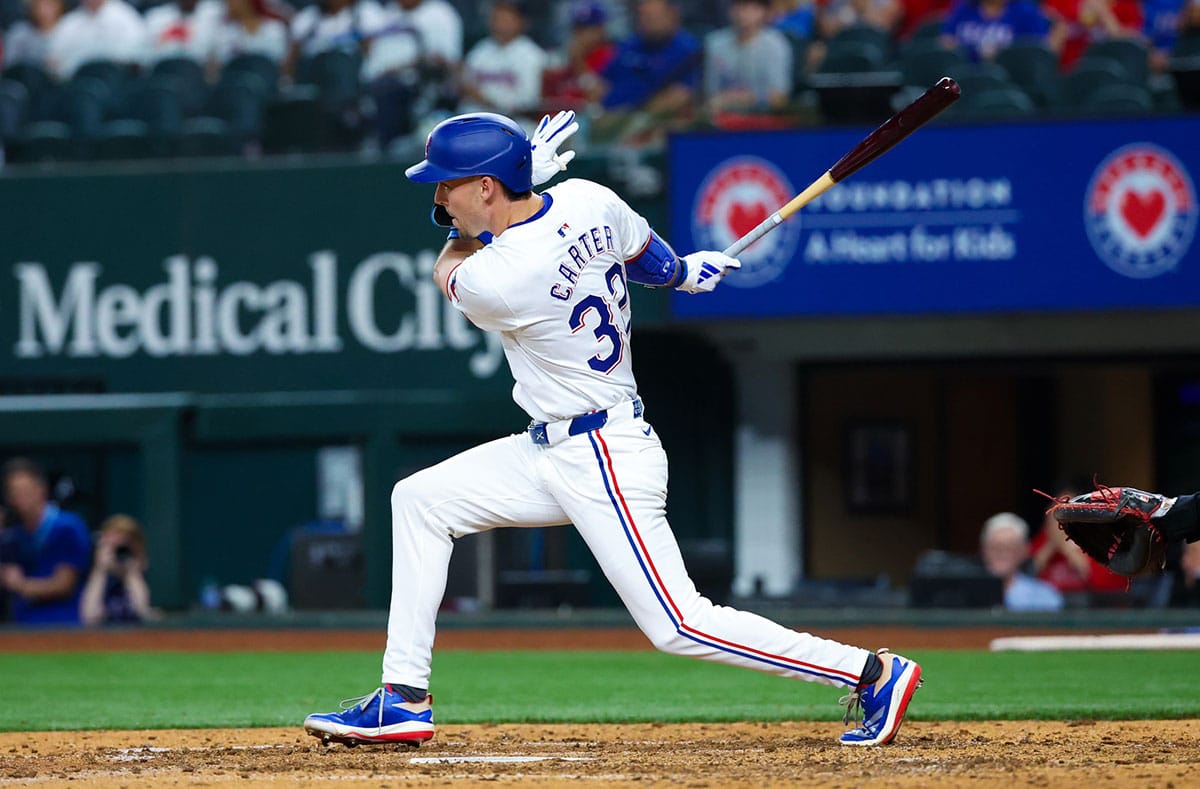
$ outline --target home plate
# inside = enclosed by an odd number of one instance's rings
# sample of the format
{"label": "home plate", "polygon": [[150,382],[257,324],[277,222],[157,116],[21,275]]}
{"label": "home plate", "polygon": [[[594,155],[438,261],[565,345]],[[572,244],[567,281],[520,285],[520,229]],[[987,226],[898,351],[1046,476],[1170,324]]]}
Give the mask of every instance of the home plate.
{"label": "home plate", "polygon": [[506,764],[525,763],[545,761],[562,761],[575,762],[590,761],[594,759],[587,757],[545,756],[503,756],[469,755],[467,756],[415,757],[409,759],[411,764],[444,764],[467,763],[493,763]]}

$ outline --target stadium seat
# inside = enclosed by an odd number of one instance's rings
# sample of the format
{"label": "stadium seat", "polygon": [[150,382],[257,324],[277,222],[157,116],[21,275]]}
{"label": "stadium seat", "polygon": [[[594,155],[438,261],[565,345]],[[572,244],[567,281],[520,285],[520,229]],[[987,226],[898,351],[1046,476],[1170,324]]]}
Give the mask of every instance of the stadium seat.
{"label": "stadium seat", "polygon": [[101,83],[106,87],[105,102],[106,113],[118,112],[126,91],[134,80],[134,74],[128,65],[108,60],[92,60],[81,65],[70,78],[68,85],[77,81],[86,80]]}
{"label": "stadium seat", "polygon": [[1107,84],[1099,87],[1090,93],[1079,109],[1089,114],[1104,115],[1144,115],[1150,113],[1154,107],[1153,99],[1148,88],[1140,85],[1118,84]]}
{"label": "stadium seat", "polygon": [[120,119],[105,123],[92,142],[91,155],[93,159],[110,161],[119,160],[133,160],[149,158],[154,154],[149,128],[145,122],[133,119]]}
{"label": "stadium seat", "polygon": [[70,126],[56,121],[37,121],[26,126],[18,140],[14,141],[6,150],[6,155],[14,163],[37,163],[67,161],[82,158],[85,152],[74,138]]}
{"label": "stadium seat", "polygon": [[963,99],[967,99],[973,94],[991,90],[1017,87],[1004,68],[994,63],[970,63],[956,68],[954,77],[961,87]]}
{"label": "stadium seat", "polygon": [[74,78],[58,92],[54,102],[53,119],[67,124],[76,137],[85,138],[96,136],[104,120],[111,92],[106,84],[88,77]]}
{"label": "stadium seat", "polygon": [[1148,81],[1150,75],[1149,56],[1149,49],[1143,42],[1130,38],[1111,38],[1092,42],[1084,51],[1083,58],[1106,58],[1120,63],[1133,83],[1143,85]]}
{"label": "stadium seat", "polygon": [[901,53],[899,66],[903,76],[904,84],[927,88],[933,85],[943,76],[955,77],[968,62],[957,49],[948,49],[935,41],[910,46]]}
{"label": "stadium seat", "polygon": [[262,131],[264,101],[261,92],[261,78],[253,74],[232,74],[223,78],[210,95],[203,112],[204,116],[219,118],[227,124],[227,133],[231,138],[241,142],[257,138]]}
{"label": "stadium seat", "polygon": [[262,94],[264,98],[273,96],[278,92],[279,74],[279,65],[269,57],[260,54],[244,53],[233,58],[222,68],[221,82],[234,75],[252,75],[258,79],[262,86]]}
{"label": "stadium seat", "polygon": [[790,46],[792,55],[792,72],[793,84],[792,95],[796,96],[804,92],[807,88],[807,59],[810,40],[806,38],[789,34],[784,34]]}
{"label": "stadium seat", "polygon": [[151,71],[151,77],[172,77],[176,82],[182,109],[186,115],[191,116],[200,112],[207,97],[208,89],[203,66],[193,59],[184,57],[175,57],[161,60],[155,63]]}
{"label": "stadium seat", "polygon": [[1181,33],[1177,39],[1175,46],[1171,53],[1173,57],[1187,57],[1200,56],[1200,31],[1192,31]]}
{"label": "stadium seat", "polygon": [[266,153],[298,153],[317,152],[329,147],[332,137],[332,131],[329,117],[322,107],[318,90],[312,85],[293,85],[276,99],[267,105],[262,138],[263,148]]}
{"label": "stadium seat", "polygon": [[185,121],[178,141],[177,150],[180,156],[188,157],[226,156],[235,155],[239,152],[239,143],[230,134],[228,125],[224,120],[213,117],[197,117]]}
{"label": "stadium seat", "polygon": [[175,77],[157,76],[149,79],[138,86],[138,90],[133,92],[126,107],[127,115],[144,122],[150,133],[156,137],[173,137],[181,132],[184,125],[184,93]]}
{"label": "stadium seat", "polygon": [[1078,110],[1085,107],[1093,93],[1103,87],[1114,85],[1127,85],[1131,83],[1129,75],[1118,62],[1107,58],[1081,58],[1062,80],[1061,87],[1061,102],[1065,108]]}
{"label": "stadium seat", "polygon": [[8,141],[17,137],[19,132],[29,117],[29,97],[28,92],[22,84],[13,80],[0,80],[0,142]]}
{"label": "stadium seat", "polygon": [[850,43],[861,43],[878,49],[881,54],[881,62],[890,59],[893,47],[892,38],[884,31],[871,25],[863,24],[855,24],[842,29],[832,36],[828,42],[829,49],[833,50]]}
{"label": "stadium seat", "polygon": [[849,41],[835,45],[831,42],[818,68],[819,73],[833,74],[856,73],[874,71],[883,67],[886,59],[885,52],[878,45],[855,41]]}
{"label": "stadium seat", "polygon": [[11,80],[21,83],[28,91],[29,109],[30,117],[34,119],[44,119],[50,111],[57,88],[55,81],[43,68],[30,64],[16,64],[6,67],[0,74],[0,78]]}
{"label": "stadium seat", "polygon": [[297,67],[296,80],[297,84],[310,84],[317,87],[322,105],[328,110],[339,111],[357,102],[360,90],[359,78],[361,58],[356,54],[340,50],[328,50],[300,61]]}
{"label": "stadium seat", "polygon": [[1047,47],[1040,39],[1023,38],[997,53],[993,63],[1004,68],[1014,83],[1025,91],[1035,104],[1043,109],[1056,106],[1060,93],[1060,76],[1058,70],[1058,55]]}
{"label": "stadium seat", "polygon": [[185,116],[179,83],[173,76],[157,75],[140,83],[137,89],[131,92],[124,108],[123,117],[136,120],[145,124],[155,155],[168,155],[173,152],[174,142],[181,132]]}
{"label": "stadium seat", "polygon": [[909,40],[909,45],[919,44],[927,42],[938,42],[943,32],[943,21],[941,17],[937,17],[923,22],[914,29]]}
{"label": "stadium seat", "polygon": [[1018,87],[1011,85],[985,88],[971,93],[964,89],[961,100],[954,105],[949,111],[954,117],[984,119],[1020,118],[1035,115],[1038,110],[1030,97]]}
{"label": "stadium seat", "polygon": [[1175,82],[1169,74],[1161,74],[1150,77],[1149,86],[1154,105],[1154,111],[1162,113],[1175,113],[1183,111],[1184,107]]}

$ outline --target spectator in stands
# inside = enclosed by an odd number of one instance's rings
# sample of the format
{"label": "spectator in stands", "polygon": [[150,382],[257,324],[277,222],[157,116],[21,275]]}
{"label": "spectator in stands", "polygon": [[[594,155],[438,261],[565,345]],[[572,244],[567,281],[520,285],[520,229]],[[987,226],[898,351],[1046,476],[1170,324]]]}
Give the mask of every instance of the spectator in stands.
{"label": "spectator in stands", "polygon": [[1104,39],[1122,37],[1140,37],[1146,20],[1140,0],[1044,0],[1043,7],[1053,26],[1050,38],[1051,44],[1060,54],[1060,70],[1067,71],[1072,68],[1090,43]]}
{"label": "spectator in stands", "polygon": [[183,56],[204,64],[208,61],[214,42],[214,36],[225,11],[225,4],[219,0],[175,0],[149,9],[144,14],[147,37],[146,64],[152,64],[160,60]]}
{"label": "spectator in stands", "polygon": [[514,0],[498,0],[493,6],[489,21],[489,36],[478,43],[466,56],[460,80],[461,112],[494,111],[513,118],[531,127],[531,116],[540,110],[543,71],[546,61],[546,53],[525,35],[526,21],[524,5]]}
{"label": "spectator in stands", "polygon": [[1185,543],[1182,547],[1182,553],[1179,560],[1178,570],[1175,574],[1170,601],[1171,605],[1180,606],[1200,606],[1200,541]]}
{"label": "spectator in stands", "polygon": [[[1048,582],[1065,594],[1085,595],[1092,592],[1123,592],[1128,586],[1125,578],[1110,571],[1090,558],[1076,545],[1068,540],[1052,515],[1046,514],[1040,530],[1030,546],[1035,574],[1040,578]],[[1063,496],[1072,497],[1091,488],[1079,482],[1058,486],[1055,498]]]}
{"label": "spectator in stands", "polygon": [[592,128],[594,136],[621,140],[632,143],[653,143],[659,141],[669,129],[685,126],[692,121],[695,95],[700,85],[701,46],[691,34],[681,29],[679,10],[674,0],[639,0],[637,7],[637,32],[619,45],[614,59],[602,73],[602,105],[610,113],[598,117]]}
{"label": "spectator in stands", "polygon": [[960,48],[972,61],[990,61],[997,52],[1010,46],[1016,38],[1029,37],[1046,39],[1050,29],[1049,19],[1032,0],[958,0],[947,15],[943,25],[943,41],[947,46]]}
{"label": "spectator in stands", "polygon": [[145,52],[146,36],[145,24],[140,14],[125,0],[82,0],[78,7],[61,18],[49,35],[47,60],[50,71],[61,79],[68,79],[84,62],[101,59],[130,64],[138,62]]}
{"label": "spectator in stands", "polygon": [[362,79],[375,103],[375,125],[379,143],[385,147],[395,138],[411,132],[420,122],[420,116],[440,104],[452,104],[455,88],[452,82],[462,58],[463,38],[463,21],[457,10],[447,0],[392,0],[383,6],[377,27],[369,31],[370,47],[362,67]]}
{"label": "spectator in stands", "polygon": [[828,40],[845,28],[862,25],[873,27],[889,34],[893,33],[902,18],[903,8],[899,0],[829,0],[819,8],[817,18],[817,27],[822,38]]}
{"label": "spectator in stands", "polygon": [[210,56],[212,62],[217,68],[241,54],[263,55],[279,63],[284,61],[288,52],[288,32],[286,24],[264,0],[225,0],[225,17],[215,31]]}
{"label": "spectator in stands", "polygon": [[50,33],[64,13],[63,0],[28,0],[28,18],[15,22],[4,37],[3,58],[0,62],[6,66],[21,64],[29,64],[45,68],[47,63],[48,47]]}
{"label": "spectator in stands", "polygon": [[145,577],[148,562],[144,533],[137,521],[126,515],[113,515],[102,523],[96,545],[92,567],[81,596],[80,618],[83,625],[90,626],[101,624],[134,623],[156,618],[159,614],[150,606],[150,592]]}
{"label": "spectator in stands", "polygon": [[1194,36],[1200,35],[1200,3],[1195,0],[1185,0],[1181,16],[1179,27],[1181,35]]}
{"label": "spectator in stands", "polygon": [[1062,594],[1051,584],[1028,575],[1022,570],[1030,558],[1028,535],[1029,527],[1023,519],[1013,513],[1003,512],[988,518],[981,533],[980,543],[981,557],[985,567],[992,576],[1002,579],[1004,583],[1004,605],[1010,611],[1044,611],[1062,609],[1064,602]]}
{"label": "spectator in stands", "polygon": [[608,15],[603,3],[586,0],[572,5],[572,31],[559,65],[546,69],[543,80],[543,95],[544,107],[547,112],[565,108],[580,108],[599,95],[602,88],[600,74],[612,60],[616,52],[616,47],[607,34],[606,26]]}
{"label": "spectator in stands", "polygon": [[905,41],[909,40],[917,29],[928,23],[943,19],[952,5],[952,0],[902,0],[902,18],[895,32],[896,38]]}
{"label": "spectator in stands", "polygon": [[816,21],[815,5],[813,0],[772,0],[771,7],[771,23],[773,27],[794,38],[807,40],[813,37]]}
{"label": "spectator in stands", "polygon": [[284,74],[293,74],[297,62],[304,57],[310,57],[326,50],[339,49],[355,52],[362,52],[366,49],[370,31],[381,28],[382,9],[372,0],[319,0],[316,4],[305,7],[293,16],[290,23],[291,45],[284,67]]}
{"label": "spectator in stands", "polygon": [[1166,71],[1169,64],[1169,59],[1175,46],[1183,17],[1182,10],[1188,0],[1142,0],[1145,18],[1143,33],[1150,46],[1150,65],[1153,72],[1160,73]]}
{"label": "spectator in stands", "polygon": [[77,515],[62,510],[50,501],[47,477],[39,466],[28,459],[16,458],[4,465],[2,475],[3,487],[12,522],[5,531],[4,552],[0,559],[0,585],[11,594],[13,619],[19,623],[70,625],[79,623],[79,605],[82,581],[90,563],[91,537],[85,524]]}
{"label": "spectator in stands", "polygon": [[709,34],[704,41],[704,88],[706,109],[711,113],[736,112],[767,112],[782,109],[788,103],[792,88],[792,49],[784,34],[768,26],[770,10],[769,0],[734,0],[731,10],[732,25]]}

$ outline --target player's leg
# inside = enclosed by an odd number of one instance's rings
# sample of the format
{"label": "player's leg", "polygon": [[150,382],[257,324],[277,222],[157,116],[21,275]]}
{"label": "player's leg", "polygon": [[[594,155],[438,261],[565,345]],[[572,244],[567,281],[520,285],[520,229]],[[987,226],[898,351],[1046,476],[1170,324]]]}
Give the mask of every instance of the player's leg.
{"label": "player's leg", "polygon": [[866,650],[786,628],[758,615],[714,604],[699,593],[688,575],[665,513],[667,462],[655,436],[645,436],[641,420],[608,426],[585,436],[586,442],[569,442],[554,448],[556,476],[552,485],[564,507],[632,615],[655,646],[664,651],[850,689],[853,695],[862,692],[868,718],[886,706],[874,730],[865,737],[871,745],[892,739],[919,679],[920,669],[915,663],[891,655],[878,659]]}
{"label": "player's leg", "polygon": [[545,526],[566,523],[566,515],[539,480],[535,460],[539,450],[523,433],[489,442],[405,478],[394,486],[391,497],[393,547],[392,586],[387,643],[383,660],[382,687],[374,693],[351,702],[346,712],[310,715],[304,726],[312,735],[345,742],[425,741],[433,736],[431,697],[427,697],[436,617],[445,589],[453,539],[502,526]]}

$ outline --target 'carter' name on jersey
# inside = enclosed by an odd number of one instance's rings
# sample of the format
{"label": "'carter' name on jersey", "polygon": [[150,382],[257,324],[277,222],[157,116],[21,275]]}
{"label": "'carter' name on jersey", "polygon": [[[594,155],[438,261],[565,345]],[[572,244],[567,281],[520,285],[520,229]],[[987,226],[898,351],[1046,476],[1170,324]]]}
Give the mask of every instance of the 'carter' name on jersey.
{"label": "'carter' name on jersey", "polygon": [[[600,227],[592,227],[589,231],[579,234],[576,240],[567,249],[567,257],[560,262],[559,271],[566,282],[556,282],[550,290],[550,295],[559,300],[569,300],[580,275],[589,263],[603,253],[614,249],[613,232],[610,226],[605,225]],[[565,239],[570,231],[569,225],[565,224],[556,232]]]}

